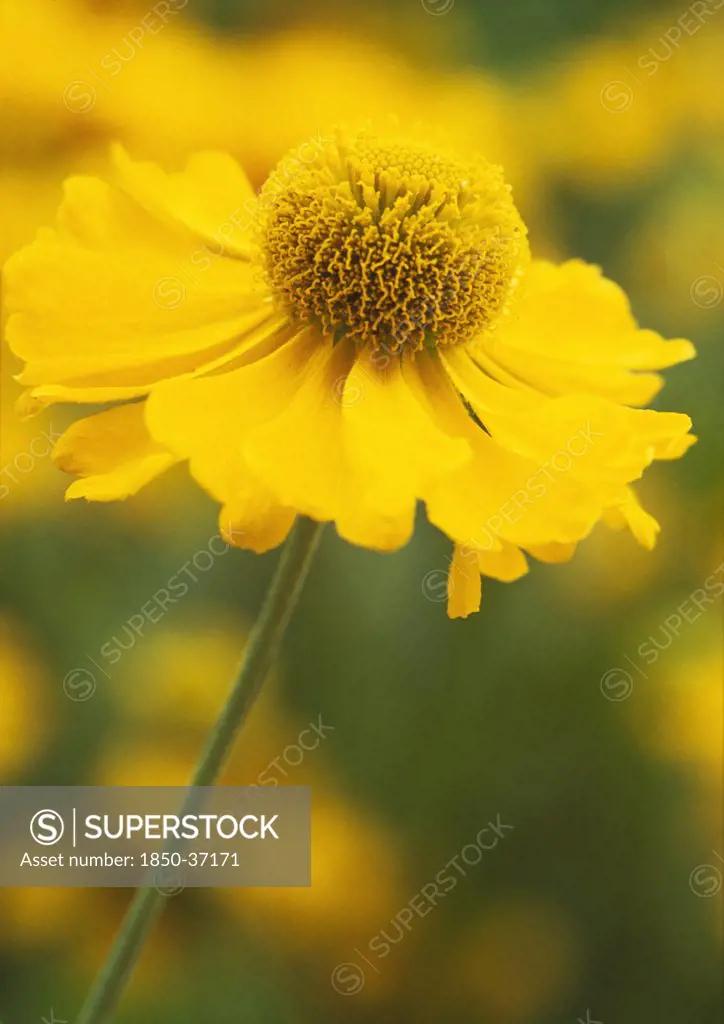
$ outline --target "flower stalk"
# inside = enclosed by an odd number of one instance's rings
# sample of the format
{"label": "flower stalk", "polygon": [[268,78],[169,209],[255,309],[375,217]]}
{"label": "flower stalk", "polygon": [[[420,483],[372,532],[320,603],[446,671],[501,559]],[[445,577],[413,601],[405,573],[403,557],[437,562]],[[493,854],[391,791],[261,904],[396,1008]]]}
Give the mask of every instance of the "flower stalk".
{"label": "flower stalk", "polygon": [[[209,736],[190,783],[190,787],[201,787],[215,784],[228,758],[235,739],[259,693],[280,645],[303,586],[321,535],[322,525],[304,517],[299,517],[284,547],[276,572],[243,656],[237,676],[224,706]],[[104,965],[99,972],[77,1020],[77,1024],[106,1024],[111,1018],[143,950],[146,941],[163,908],[166,897],[155,886],[138,889],[131,903]]]}

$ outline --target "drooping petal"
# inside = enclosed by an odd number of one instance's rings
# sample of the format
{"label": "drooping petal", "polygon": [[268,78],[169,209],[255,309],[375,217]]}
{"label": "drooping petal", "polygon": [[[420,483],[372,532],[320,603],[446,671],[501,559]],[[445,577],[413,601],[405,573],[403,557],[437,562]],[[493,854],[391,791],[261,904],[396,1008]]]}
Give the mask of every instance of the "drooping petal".
{"label": "drooping petal", "polygon": [[466,437],[473,451],[472,459],[427,488],[424,495],[430,520],[453,539],[489,552],[499,551],[505,542],[522,547],[551,542],[572,543],[587,535],[601,513],[601,499],[597,494],[568,474],[546,471],[539,463],[507,450],[480,429],[469,416],[457,393],[437,363],[420,361],[417,368],[420,378],[434,403],[436,413],[450,434]]}
{"label": "drooping petal", "polygon": [[268,492],[253,481],[247,481],[245,486],[242,479],[234,489],[233,498],[222,507],[219,517],[220,533],[231,545],[250,550],[260,554],[275,548],[285,540],[295,521],[296,512],[292,509],[279,506]]}
{"label": "drooping petal", "polygon": [[363,501],[366,506],[392,516],[403,515],[412,519],[416,504],[434,483],[470,461],[472,454],[471,446],[463,434],[443,430],[420,391],[419,382],[420,366],[428,362],[423,354],[414,363],[373,353],[358,356],[354,369],[355,389],[360,392],[343,406],[345,444],[349,460],[355,474],[363,483]]}
{"label": "drooping petal", "polygon": [[648,550],[652,550],[655,546],[660,527],[656,519],[643,509],[633,488],[628,487],[626,493],[626,500],[617,506],[607,510],[604,514],[604,521],[614,529],[623,529],[628,528],[639,543]]}
{"label": "drooping petal", "polygon": [[559,474],[563,473],[576,480],[610,486],[608,504],[615,504],[619,497],[616,488],[638,478],[659,452],[666,452],[671,445],[679,445],[691,426],[690,418],[682,414],[633,409],[594,395],[576,393],[553,398],[515,391],[493,380],[478,367],[467,352],[456,350],[442,357],[452,378],[478,414],[493,438],[507,450],[534,460],[544,469],[551,467]]}
{"label": "drooping petal", "polygon": [[535,558],[539,561],[550,564],[560,564],[569,561],[575,553],[577,546],[576,544],[563,544],[552,542],[547,544],[529,545],[526,550]]}
{"label": "drooping petal", "polygon": [[258,425],[243,438],[245,456],[257,477],[261,478],[281,503],[321,520],[335,519],[354,494],[350,494],[342,426],[341,388],[353,362],[354,350],[343,345],[334,346],[320,338],[314,351],[310,353],[294,394],[277,414]]}
{"label": "drooping petal", "polygon": [[[147,395],[158,382],[182,375],[204,375],[224,366],[231,367],[264,354],[282,344],[289,332],[285,315],[264,310],[261,314],[257,312],[239,324],[239,334],[230,344],[228,340],[203,352],[158,361],[153,367],[137,367],[93,374],[89,377],[70,378],[61,384],[39,385],[23,392],[18,402],[18,411],[21,416],[32,416],[48,406],[57,402],[96,404],[127,400]],[[28,383],[28,374],[26,370],[17,377],[19,383]]]}
{"label": "drooping petal", "polygon": [[520,578],[528,572],[528,566],[525,556],[519,548],[509,543],[504,543],[500,551],[479,551],[478,560],[479,567],[482,574],[504,582],[511,582]]}
{"label": "drooping petal", "polygon": [[245,446],[249,461],[282,503],[321,520],[335,520],[339,534],[352,542],[382,550],[392,550],[407,542],[413,529],[416,503],[423,495],[428,480],[450,470],[470,456],[465,441],[450,437],[439,429],[410,386],[415,369],[402,370],[399,358],[385,361],[384,367],[368,356],[356,356],[352,345],[322,342],[310,360],[299,389],[283,412],[251,432]]}
{"label": "drooping petal", "polygon": [[449,618],[465,618],[479,610],[482,596],[482,584],[480,570],[478,566],[476,553],[462,545],[455,545],[451,564],[448,576],[448,602],[447,609]]}
{"label": "drooping petal", "polygon": [[243,334],[263,322],[272,313],[267,293],[254,266],[212,251],[185,225],[161,222],[121,190],[91,177],[68,180],[56,230],[39,231],[36,241],[9,259],[4,271],[4,293],[10,316],[6,337],[16,354],[28,362],[20,379],[28,385],[64,385],[80,379],[79,388],[98,386],[126,386],[130,372],[136,389],[168,376],[197,368],[207,358],[218,358],[224,345],[232,348]]}
{"label": "drooping petal", "polygon": [[226,373],[204,377],[184,377],[161,383],[154,390],[147,402],[147,422],[152,436],[175,453],[178,458],[189,460],[191,473],[210,494],[223,503],[233,502],[236,491],[254,483],[264,490],[263,506],[268,489],[252,470],[244,454],[244,443],[253,427],[272,419],[283,411],[296,394],[317,344],[315,332],[308,330],[299,333],[288,343],[260,360]]}
{"label": "drooping petal", "polygon": [[648,371],[659,370],[694,357],[695,351],[690,342],[683,340],[666,341],[654,331],[639,329],[624,292],[612,281],[603,277],[598,267],[574,260],[558,265],[539,260],[532,262],[528,270],[517,316],[506,321],[472,348],[473,356],[477,347],[502,368],[546,394],[557,395],[581,391],[630,405],[646,405],[664,383],[661,377]]}
{"label": "drooping petal", "polygon": [[151,438],[145,426],[143,402],[120,406],[77,421],[70,426],[58,441],[53,452],[53,459],[63,471],[83,478],[71,484],[66,493],[67,499],[80,498],[96,501],[109,501],[123,499],[135,493],[142,487],[168,468],[176,461],[172,453]]}

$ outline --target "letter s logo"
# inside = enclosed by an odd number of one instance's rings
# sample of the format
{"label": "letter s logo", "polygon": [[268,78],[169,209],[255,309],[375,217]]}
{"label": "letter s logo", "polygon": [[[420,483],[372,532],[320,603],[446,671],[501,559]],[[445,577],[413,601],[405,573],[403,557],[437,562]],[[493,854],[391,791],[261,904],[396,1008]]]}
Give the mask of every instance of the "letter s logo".
{"label": "letter s logo", "polygon": [[37,812],[33,817],[30,823],[30,832],[34,840],[41,845],[47,846],[56,844],[62,837],[64,832],[64,821],[57,811],[46,809]]}

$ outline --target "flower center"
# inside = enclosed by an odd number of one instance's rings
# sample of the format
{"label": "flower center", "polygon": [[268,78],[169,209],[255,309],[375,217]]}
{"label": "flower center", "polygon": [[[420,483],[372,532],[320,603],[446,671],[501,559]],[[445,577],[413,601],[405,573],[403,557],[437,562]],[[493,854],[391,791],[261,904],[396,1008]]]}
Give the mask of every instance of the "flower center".
{"label": "flower center", "polygon": [[314,139],[283,159],[260,191],[261,244],[266,270],[273,292],[297,322],[317,324],[325,335],[396,351],[466,342],[492,327],[506,311],[528,253],[525,230],[499,168],[479,159],[467,162],[442,154],[422,142],[378,138],[367,132],[347,135],[340,132],[331,140]]}

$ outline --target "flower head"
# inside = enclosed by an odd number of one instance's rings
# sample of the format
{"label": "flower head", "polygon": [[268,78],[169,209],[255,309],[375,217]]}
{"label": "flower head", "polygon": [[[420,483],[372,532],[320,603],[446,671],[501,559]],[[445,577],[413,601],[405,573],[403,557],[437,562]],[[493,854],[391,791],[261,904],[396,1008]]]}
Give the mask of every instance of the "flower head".
{"label": "flower head", "polygon": [[263,214],[261,249],[272,293],[282,299],[292,319],[301,324],[316,324],[322,334],[393,352],[466,342],[495,324],[507,309],[526,254],[525,230],[499,168],[480,160],[472,163],[440,155],[438,149],[419,143],[382,140],[366,132],[323,142],[304,166],[284,178],[284,161],[263,188],[259,199]]}
{"label": "flower head", "polygon": [[481,160],[461,160],[414,133],[411,138],[340,130],[305,143],[283,159],[257,196],[234,160],[221,153],[199,153],[176,175],[115,152],[117,178],[111,185],[93,178],[70,179],[56,229],[44,231],[6,267],[10,344],[26,364],[20,380],[31,388],[23,403],[29,412],[55,401],[113,404],[108,410],[76,422],[58,443],[54,458],[63,469],[78,476],[67,496],[105,501],[127,497],[176,461],[187,460],[193,477],[222,504],[221,527],[231,542],[261,552],[281,543],[299,513],[330,522],[349,541],[386,552],[401,547],[411,536],[417,502],[424,501],[429,519],[455,542],[448,587],[450,614],[465,615],[479,606],[481,574],[512,581],[528,569],[524,551],[544,561],[564,561],[599,520],[628,525],[643,545],[652,546],[658,525],[639,505],[630,486],[655,458],[678,458],[692,442],[688,416],[634,408],[646,404],[663,383],[654,371],[693,356],[692,346],[637,327],[623,292],[595,268],[574,260],[559,266],[531,259],[524,227],[500,169]]}

